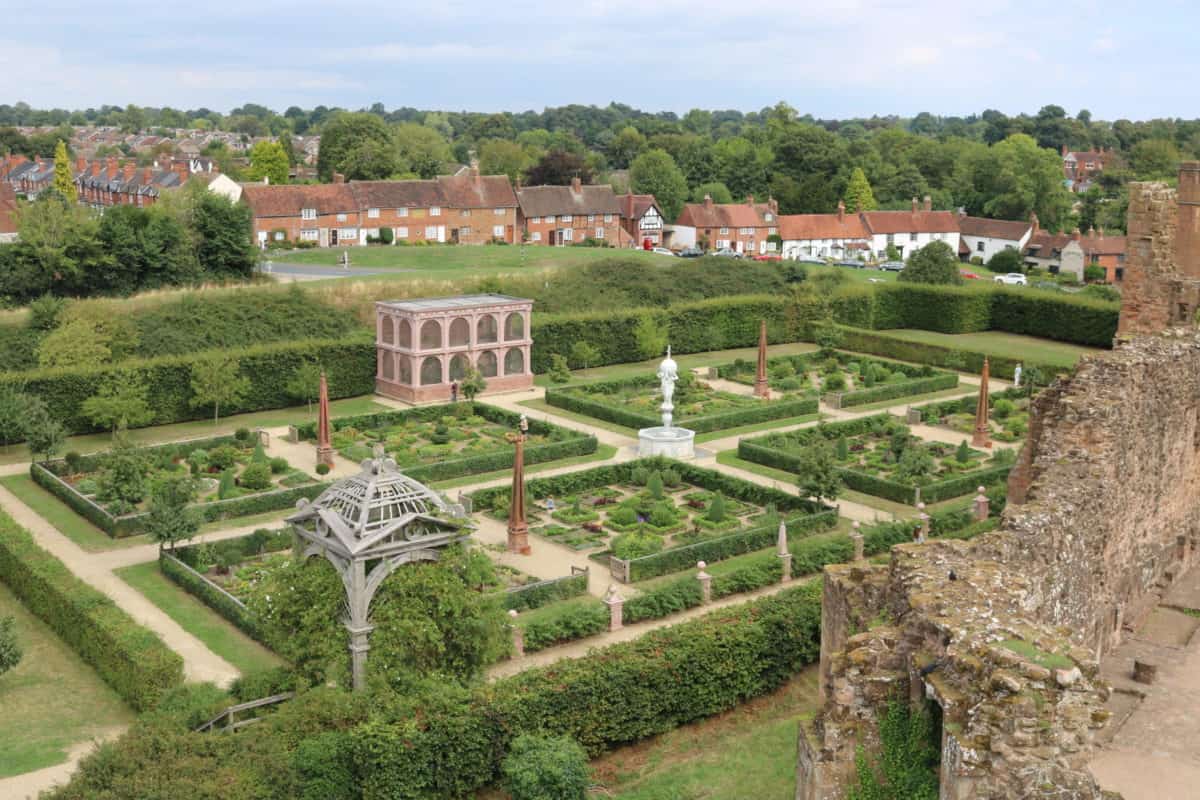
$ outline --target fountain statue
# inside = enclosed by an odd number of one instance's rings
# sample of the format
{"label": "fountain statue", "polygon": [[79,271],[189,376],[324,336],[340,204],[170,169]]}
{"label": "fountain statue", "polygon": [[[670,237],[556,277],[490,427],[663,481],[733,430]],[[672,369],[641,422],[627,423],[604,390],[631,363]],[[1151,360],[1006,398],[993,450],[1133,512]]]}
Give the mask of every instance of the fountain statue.
{"label": "fountain statue", "polygon": [[639,442],[638,451],[639,457],[662,456],[679,459],[694,459],[694,432],[673,425],[673,400],[675,384],[678,380],[678,365],[672,358],[668,345],[666,357],[660,365],[657,374],[663,399],[660,409],[662,413],[662,425],[639,430]]}

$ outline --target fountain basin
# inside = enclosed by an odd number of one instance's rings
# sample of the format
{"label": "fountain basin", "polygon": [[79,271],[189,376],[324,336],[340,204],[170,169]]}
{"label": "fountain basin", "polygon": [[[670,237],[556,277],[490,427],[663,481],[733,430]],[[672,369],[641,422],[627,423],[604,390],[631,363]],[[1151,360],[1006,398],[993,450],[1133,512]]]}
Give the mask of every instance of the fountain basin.
{"label": "fountain basin", "polygon": [[677,427],[657,426],[638,430],[638,457],[662,456],[680,460],[688,460],[695,458],[694,443],[695,432],[690,430]]}

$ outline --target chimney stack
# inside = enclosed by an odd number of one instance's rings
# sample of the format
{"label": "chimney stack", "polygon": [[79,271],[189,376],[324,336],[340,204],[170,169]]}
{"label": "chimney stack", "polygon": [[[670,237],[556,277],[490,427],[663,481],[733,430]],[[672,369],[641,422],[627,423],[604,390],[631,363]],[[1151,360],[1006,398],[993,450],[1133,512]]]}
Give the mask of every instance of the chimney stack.
{"label": "chimney stack", "polygon": [[572,178],[571,185],[571,189],[574,194],[581,194],[582,183],[580,178],[577,176]]}
{"label": "chimney stack", "polygon": [[932,212],[932,201],[930,195],[925,195],[923,199],[924,211],[928,212]]}
{"label": "chimney stack", "polygon": [[265,175],[264,174],[262,181],[263,185],[269,185],[269,176]]}
{"label": "chimney stack", "polygon": [[1097,234],[1094,226],[1090,226],[1088,231],[1088,235],[1089,239],[1095,239]]}
{"label": "chimney stack", "polygon": [[754,195],[746,195],[746,204],[752,207],[754,204]]}
{"label": "chimney stack", "polygon": [[918,199],[914,196],[911,201],[911,205],[912,213],[917,213],[919,205],[918,204]]}
{"label": "chimney stack", "polygon": [[1032,232],[1030,236],[1035,235],[1039,232],[1040,228],[1040,223],[1038,217],[1035,212],[1031,212],[1030,218],[1030,222],[1032,227]]}
{"label": "chimney stack", "polygon": [[839,200],[837,208],[837,213],[838,221],[842,222],[844,219],[846,209],[845,204],[843,200]]}
{"label": "chimney stack", "polygon": [[127,182],[132,180],[137,170],[136,162],[130,161],[123,165],[123,170],[122,179]]}
{"label": "chimney stack", "polygon": [[98,160],[92,162],[90,172],[93,177],[97,177],[100,175],[102,168],[102,163]]}
{"label": "chimney stack", "polygon": [[711,208],[713,205],[713,199],[710,194],[706,193],[704,197],[704,206],[707,208]]}
{"label": "chimney stack", "polygon": [[86,160],[82,156],[78,156],[76,160],[76,165],[75,165],[77,173],[82,173],[85,171],[87,164]]}
{"label": "chimney stack", "polygon": [[153,170],[150,166],[143,169],[140,184],[144,186],[147,186],[151,184],[153,176]]}
{"label": "chimney stack", "polygon": [[1180,273],[1187,278],[1200,278],[1200,161],[1185,161],[1180,165],[1177,198],[1177,227],[1175,241],[1175,260]]}
{"label": "chimney stack", "polygon": [[332,183],[337,184],[344,184],[345,180],[344,174],[336,172],[332,174]]}
{"label": "chimney stack", "polygon": [[768,206],[774,214],[778,215],[778,201],[773,197],[769,197],[768,202]]}
{"label": "chimney stack", "polygon": [[1069,151],[1067,145],[1063,143],[1061,150],[1061,154],[1064,158],[1068,155]]}
{"label": "chimney stack", "polygon": [[171,170],[177,174],[179,180],[179,184],[182,185],[187,181],[190,176],[190,170],[187,160],[174,162]]}
{"label": "chimney stack", "polygon": [[1072,230],[1071,239],[1076,242],[1079,242],[1081,238],[1081,233],[1079,227]]}
{"label": "chimney stack", "polygon": [[106,179],[111,180],[116,177],[118,170],[118,164],[115,156],[110,156],[107,158],[106,169]]}

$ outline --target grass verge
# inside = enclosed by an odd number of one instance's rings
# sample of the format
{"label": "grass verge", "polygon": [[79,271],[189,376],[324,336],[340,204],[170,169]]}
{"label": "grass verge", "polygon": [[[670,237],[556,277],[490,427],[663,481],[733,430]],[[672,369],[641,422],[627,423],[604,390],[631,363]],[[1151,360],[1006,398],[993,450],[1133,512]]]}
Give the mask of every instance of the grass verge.
{"label": "grass verge", "polygon": [[82,517],[52,494],[35,483],[28,474],[0,477],[0,484],[61,533],[88,552],[98,552],[121,549],[149,543],[149,539],[144,535],[114,539]]}
{"label": "grass verge", "polygon": [[[595,453],[526,466],[525,473],[531,475],[560,468],[582,464],[609,460],[617,454],[617,448],[600,442]],[[511,470],[500,470],[491,472],[461,477],[444,481],[434,482],[430,484],[433,488],[444,490],[494,481],[505,478],[511,477]]]}

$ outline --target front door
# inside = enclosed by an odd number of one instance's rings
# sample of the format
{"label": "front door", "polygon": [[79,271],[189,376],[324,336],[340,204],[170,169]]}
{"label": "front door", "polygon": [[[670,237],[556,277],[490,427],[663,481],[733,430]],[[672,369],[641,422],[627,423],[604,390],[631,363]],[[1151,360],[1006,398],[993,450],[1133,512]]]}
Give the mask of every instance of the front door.
{"label": "front door", "polygon": [[334,228],[335,229],[330,229],[330,246],[338,246],[338,229]]}

